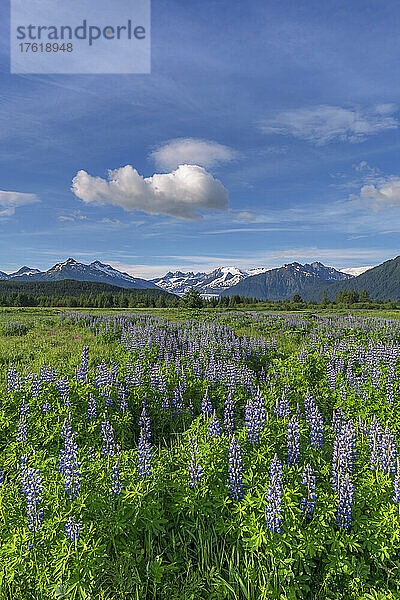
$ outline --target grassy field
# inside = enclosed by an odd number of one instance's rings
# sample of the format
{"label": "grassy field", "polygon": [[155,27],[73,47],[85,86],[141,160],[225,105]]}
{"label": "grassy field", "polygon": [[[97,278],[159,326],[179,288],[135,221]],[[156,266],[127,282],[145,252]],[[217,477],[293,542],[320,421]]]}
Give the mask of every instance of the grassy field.
{"label": "grassy field", "polygon": [[400,475],[398,461],[400,390],[400,321],[391,314],[276,313],[171,309],[123,310],[3,309],[0,313],[0,445],[0,600],[86,599],[115,600],[122,598],[167,600],[352,599],[371,600],[400,598]]}

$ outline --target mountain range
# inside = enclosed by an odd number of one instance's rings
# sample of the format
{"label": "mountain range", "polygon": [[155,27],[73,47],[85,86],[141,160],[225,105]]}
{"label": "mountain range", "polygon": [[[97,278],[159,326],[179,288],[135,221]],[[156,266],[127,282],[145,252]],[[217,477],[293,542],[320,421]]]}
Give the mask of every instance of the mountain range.
{"label": "mountain range", "polygon": [[81,263],[71,258],[63,262],[58,263],[46,271],[25,266],[13,273],[0,272],[0,280],[12,282],[47,282],[69,280],[103,283],[123,288],[163,290],[172,294],[182,295],[192,287],[199,291],[203,296],[221,295],[226,296],[236,295],[268,300],[291,299],[295,293],[301,295],[303,299],[320,301],[325,290],[329,299],[333,299],[340,290],[366,290],[372,299],[400,299],[400,256],[375,267],[367,268],[351,268],[340,271],[316,261],[310,264],[290,263],[274,269],[265,268],[242,270],[235,267],[220,267],[210,272],[169,272],[163,277],[147,280],[129,275],[97,260],[88,264]]}
{"label": "mountain range", "polygon": [[156,285],[150,281],[134,277],[126,273],[118,271],[109,265],[101,263],[100,261],[94,261],[88,265],[78,262],[71,257],[62,263],[58,263],[46,271],[42,271],[24,266],[15,273],[7,274],[0,271],[0,280],[23,281],[56,281],[68,279],[80,281],[88,281],[104,283],[126,288],[145,289],[157,289]]}
{"label": "mountain range", "polygon": [[184,294],[192,287],[199,291],[202,295],[219,295],[222,291],[230,288],[245,279],[256,274],[265,272],[269,269],[253,269],[246,271],[233,267],[220,267],[209,273],[203,272],[194,273],[190,272],[185,273],[180,271],[168,272],[164,277],[152,279],[152,282],[159,287],[167,291],[180,295]]}
{"label": "mountain range", "polygon": [[279,300],[287,298],[291,298],[294,294],[301,294],[305,291],[323,282],[325,286],[337,282],[356,279],[351,275],[337,270],[332,267],[328,267],[319,262],[314,262],[310,264],[302,264],[295,262],[283,266],[279,268],[269,270],[265,272],[247,277],[233,286],[221,292],[221,295],[226,296],[237,295],[260,299]]}

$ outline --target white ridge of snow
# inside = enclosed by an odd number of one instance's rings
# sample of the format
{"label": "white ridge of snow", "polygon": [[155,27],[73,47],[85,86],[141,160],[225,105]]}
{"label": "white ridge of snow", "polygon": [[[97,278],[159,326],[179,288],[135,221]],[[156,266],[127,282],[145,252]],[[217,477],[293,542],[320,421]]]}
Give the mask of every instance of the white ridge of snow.
{"label": "white ridge of snow", "polygon": [[356,276],[355,277],[373,268],[373,266],[366,266],[362,267],[354,267],[342,269],[339,271],[350,275]]}

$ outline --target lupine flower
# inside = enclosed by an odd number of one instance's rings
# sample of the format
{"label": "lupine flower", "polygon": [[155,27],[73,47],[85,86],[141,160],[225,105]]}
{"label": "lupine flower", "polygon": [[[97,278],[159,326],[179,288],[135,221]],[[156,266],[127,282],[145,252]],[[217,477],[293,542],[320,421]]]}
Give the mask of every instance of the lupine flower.
{"label": "lupine flower", "polygon": [[151,445],[149,439],[149,437],[146,433],[143,428],[141,428],[138,446],[138,468],[140,477],[151,476]]}
{"label": "lupine flower", "polygon": [[43,480],[38,470],[36,470],[27,466],[28,455],[24,455],[21,460],[21,489],[27,503],[28,525],[29,529],[36,531],[40,529],[44,515],[43,510],[40,506],[42,499],[41,495],[43,490]]}
{"label": "lupine flower", "polygon": [[289,401],[285,392],[285,390],[282,394],[281,398],[276,400],[276,404],[273,410],[274,414],[275,414],[279,417],[288,419],[289,417],[290,419],[290,406]]}
{"label": "lupine flower", "polygon": [[351,420],[341,427],[340,434],[339,434],[334,441],[333,447],[332,466],[332,480],[334,492],[338,495],[341,480],[347,472],[350,476],[353,472],[356,453],[356,433]]}
{"label": "lupine flower", "polygon": [[234,432],[234,401],[232,392],[229,392],[225,400],[224,407],[224,420],[223,420],[225,431],[232,433]]}
{"label": "lupine flower", "polygon": [[296,415],[293,415],[288,423],[287,428],[287,461],[290,466],[300,461],[300,434],[299,423]]}
{"label": "lupine flower", "polygon": [[5,478],[2,470],[0,468],[0,491],[3,486],[3,485]]}
{"label": "lupine flower", "polygon": [[228,462],[230,493],[231,497],[234,501],[243,497],[243,478],[242,473],[243,469],[241,448],[234,435],[233,434],[229,450],[229,464]]}
{"label": "lupine flower", "polygon": [[221,436],[221,427],[218,419],[217,419],[215,411],[214,410],[212,417],[211,417],[208,429],[208,434],[210,437],[217,438]]}
{"label": "lupine flower", "polygon": [[93,447],[89,447],[88,450],[88,459],[89,463],[91,463],[95,462],[96,458],[96,452],[94,448]]}
{"label": "lupine flower", "polygon": [[77,542],[79,539],[80,533],[83,529],[83,525],[82,524],[75,521],[74,517],[70,516],[65,525],[66,534],[67,538],[69,538],[71,542]]}
{"label": "lupine flower", "polygon": [[27,441],[27,423],[25,415],[21,415],[20,419],[18,423],[17,438],[17,442],[20,443],[26,441]]}
{"label": "lupine flower", "polygon": [[312,396],[307,392],[305,402],[305,418],[307,423],[310,427],[310,445],[313,447],[322,448],[323,442],[324,428],[324,424],[322,416]]}
{"label": "lupine flower", "polygon": [[267,528],[272,531],[281,532],[282,512],[283,514],[282,503],[283,493],[282,480],[283,476],[282,471],[282,465],[276,453],[270,465],[269,475],[270,473],[270,483],[268,487],[267,494],[266,523]]}
{"label": "lupine flower", "polygon": [[196,439],[190,439],[190,461],[189,465],[190,483],[190,487],[193,488],[199,487],[201,485],[201,481],[203,477],[203,470],[201,466],[198,461],[199,452],[198,448],[198,444]]}
{"label": "lupine flower", "polygon": [[94,397],[91,393],[88,401],[87,414],[88,420],[92,421],[96,419],[97,413],[97,405],[95,397]]}
{"label": "lupine flower", "polygon": [[49,399],[46,399],[42,406],[42,413],[44,414],[48,414],[50,412],[51,408],[50,404],[48,400]]}
{"label": "lupine flower", "polygon": [[381,470],[385,473],[389,473],[390,475],[394,475],[396,471],[396,464],[398,455],[396,442],[394,436],[388,427],[386,427],[385,431],[381,438],[380,447],[380,455],[379,459],[380,465]]}
{"label": "lupine flower", "polygon": [[212,415],[213,411],[213,408],[209,397],[208,390],[209,389],[207,389],[201,403],[201,409],[202,413],[205,418]]}
{"label": "lupine flower", "polygon": [[142,401],[142,411],[139,420],[139,427],[141,431],[142,429],[147,439],[150,439],[151,435],[150,420],[150,418],[148,414],[148,410],[147,405],[145,401]]}
{"label": "lupine flower", "polygon": [[123,488],[120,481],[120,459],[118,455],[118,459],[111,467],[111,489],[115,496],[119,496],[122,494]]}
{"label": "lupine flower", "polygon": [[64,378],[59,379],[56,383],[60,393],[61,399],[65,406],[70,407],[71,407],[71,403],[69,395],[69,383],[68,378],[64,377]]}
{"label": "lupine flower", "polygon": [[354,499],[354,486],[350,475],[347,471],[339,480],[338,491],[338,500],[337,515],[336,519],[339,526],[345,529],[349,529],[351,524],[352,510]]}
{"label": "lupine flower", "polygon": [[102,453],[110,458],[115,455],[116,449],[114,438],[114,431],[112,426],[109,421],[105,420],[101,424],[101,430],[103,438],[103,445],[101,451]]}
{"label": "lupine flower", "polygon": [[70,500],[77,497],[80,491],[81,483],[81,463],[79,462],[78,451],[78,447],[75,439],[77,435],[70,427],[66,427],[66,434],[64,437],[64,448],[60,450],[59,471],[64,477],[64,488],[66,493]]}
{"label": "lupine flower", "polygon": [[254,444],[259,442],[260,430],[260,420],[259,407],[258,402],[253,398],[251,397],[246,401],[245,412],[246,436],[249,441]]}
{"label": "lupine flower", "polygon": [[316,480],[315,476],[314,471],[311,466],[307,464],[304,469],[302,475],[302,484],[307,486],[307,496],[302,499],[301,504],[301,511],[306,517],[311,519],[313,515],[315,509],[316,499]]}

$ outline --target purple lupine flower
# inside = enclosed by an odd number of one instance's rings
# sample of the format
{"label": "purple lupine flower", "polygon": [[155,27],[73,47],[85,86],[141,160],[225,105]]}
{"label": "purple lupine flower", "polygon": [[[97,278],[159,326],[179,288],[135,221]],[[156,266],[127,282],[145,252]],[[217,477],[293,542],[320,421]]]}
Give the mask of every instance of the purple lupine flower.
{"label": "purple lupine flower", "polygon": [[347,423],[347,417],[345,413],[341,407],[339,407],[334,411],[333,415],[332,424],[332,430],[334,431],[335,435],[339,435],[342,427],[344,425]]}
{"label": "purple lupine flower", "polygon": [[281,532],[281,527],[283,508],[282,509],[283,489],[282,482],[283,476],[282,469],[282,465],[276,453],[270,465],[269,473],[270,475],[270,484],[268,485],[267,496],[266,521],[266,525],[269,530],[277,532]]}
{"label": "purple lupine flower", "polygon": [[138,447],[138,468],[140,477],[151,476],[151,445],[149,439],[149,437],[146,433],[142,427],[140,433]]}
{"label": "purple lupine flower", "polygon": [[32,379],[32,383],[31,392],[32,398],[36,399],[39,398],[41,391],[41,381],[37,375],[34,375]]}
{"label": "purple lupine flower", "polygon": [[190,461],[189,466],[190,482],[189,484],[191,488],[195,488],[201,486],[201,481],[203,477],[203,471],[202,467],[198,461],[199,451],[198,446],[197,439],[190,439]]}
{"label": "purple lupine flower", "polygon": [[115,496],[120,496],[122,493],[124,488],[123,487],[120,480],[120,457],[118,454],[118,459],[111,467],[111,489]]}
{"label": "purple lupine flower", "polygon": [[354,500],[354,486],[350,475],[347,471],[339,480],[338,489],[338,502],[336,519],[339,526],[345,529],[349,529],[351,524],[352,511]]}
{"label": "purple lupine flower", "polygon": [[88,447],[88,462],[90,463],[94,463],[96,459],[96,452],[94,448],[92,447]]}
{"label": "purple lupine flower", "polygon": [[0,491],[3,486],[4,481],[5,479],[4,474],[1,468],[0,469]]}
{"label": "purple lupine flower", "polygon": [[259,405],[255,398],[250,397],[246,402],[245,411],[246,438],[253,444],[259,442],[260,430]]}
{"label": "purple lupine flower", "polygon": [[28,525],[29,529],[36,531],[40,529],[44,516],[43,510],[40,506],[42,499],[41,495],[43,490],[43,480],[39,471],[28,466],[28,455],[24,455],[21,459],[21,488],[22,492],[25,497],[27,505]]}
{"label": "purple lupine flower", "polygon": [[25,415],[21,415],[20,419],[18,423],[17,436],[17,442],[20,443],[26,441],[27,441],[27,423]]}
{"label": "purple lupine flower", "polygon": [[60,449],[59,467],[59,471],[64,477],[64,485],[65,493],[71,501],[79,495],[81,484],[81,463],[79,462],[78,447],[75,439],[77,435],[76,432],[72,432],[72,427],[70,419],[69,424],[65,429],[66,433],[64,436],[64,448]]}
{"label": "purple lupine flower", "polygon": [[79,539],[80,533],[83,529],[83,525],[80,523],[75,521],[74,517],[72,515],[67,521],[65,524],[66,535],[70,540],[72,542],[77,542]]}
{"label": "purple lupine flower", "polygon": [[87,416],[89,421],[95,420],[97,415],[97,405],[95,397],[91,394],[90,394],[88,402],[87,411]]}
{"label": "purple lupine flower", "polygon": [[290,418],[290,405],[285,391],[283,391],[281,398],[276,400],[276,404],[273,410],[274,414],[275,414],[279,417],[287,419]]}
{"label": "purple lupine flower", "polygon": [[315,402],[313,397],[307,392],[305,403],[305,419],[307,423],[310,427],[310,445],[313,447],[322,448],[323,442],[324,428],[324,424],[322,416]]}
{"label": "purple lupine flower", "polygon": [[218,419],[216,416],[216,412],[214,411],[209,423],[208,431],[208,435],[211,437],[216,438],[220,437],[222,432],[220,424]]}
{"label": "purple lupine flower", "polygon": [[300,431],[298,419],[294,414],[288,423],[287,428],[287,461],[290,466],[300,461]]}
{"label": "purple lupine flower", "polygon": [[229,392],[225,400],[224,405],[224,417],[223,421],[225,430],[228,432],[233,433],[234,431],[234,400],[232,392]]}
{"label": "purple lupine flower", "polygon": [[307,464],[304,469],[302,475],[302,484],[307,486],[307,496],[302,498],[301,505],[301,511],[307,518],[311,519],[313,515],[315,509],[316,499],[316,478],[313,469],[310,464]]}
{"label": "purple lupine flower", "polygon": [[229,449],[229,455],[228,462],[230,493],[232,499],[236,500],[243,497],[243,478],[242,474],[243,470],[241,447],[233,434]]}
{"label": "purple lupine flower", "polygon": [[150,420],[150,418],[148,414],[148,410],[146,402],[143,399],[142,404],[142,411],[139,419],[138,426],[139,424],[139,429],[143,431],[147,439],[150,439],[151,435]]}
{"label": "purple lupine flower", "polygon": [[389,473],[390,475],[394,475],[396,471],[397,455],[398,457],[397,447],[394,435],[387,426],[381,438],[380,445],[380,452],[379,461],[381,470],[385,473]]}
{"label": "purple lupine flower", "polygon": [[343,425],[339,434],[334,441],[333,447],[332,466],[332,482],[334,491],[338,496],[339,494],[340,483],[346,473],[350,475],[353,473],[356,454],[356,432],[352,420]]}
{"label": "purple lupine flower", "polygon": [[208,390],[209,389],[207,389],[201,403],[201,410],[204,418],[208,418],[207,417],[212,415],[213,411],[213,408],[209,397]]}
{"label": "purple lupine flower", "polygon": [[64,406],[71,407],[71,403],[69,395],[69,383],[68,378],[65,377],[60,379],[56,382],[56,386],[58,387],[60,393],[61,401],[64,402]]}
{"label": "purple lupine flower", "polygon": [[104,455],[106,455],[109,459],[114,456],[116,451],[116,447],[114,439],[114,431],[112,426],[110,422],[106,420],[101,423],[101,430],[103,438],[103,445],[101,451]]}

